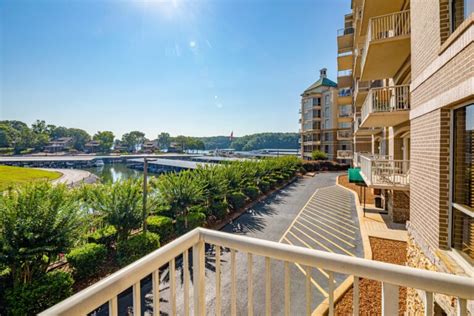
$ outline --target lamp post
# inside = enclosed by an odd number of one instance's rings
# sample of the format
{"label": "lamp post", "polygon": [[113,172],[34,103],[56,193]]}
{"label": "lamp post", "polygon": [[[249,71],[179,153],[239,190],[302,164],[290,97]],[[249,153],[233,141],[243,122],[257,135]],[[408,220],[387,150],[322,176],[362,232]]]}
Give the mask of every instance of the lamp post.
{"label": "lamp post", "polygon": [[144,170],[143,179],[143,199],[142,212],[143,228],[143,232],[145,232],[146,234],[147,228],[146,218],[147,216],[147,179],[148,163],[147,158],[144,158],[144,167],[143,172]]}

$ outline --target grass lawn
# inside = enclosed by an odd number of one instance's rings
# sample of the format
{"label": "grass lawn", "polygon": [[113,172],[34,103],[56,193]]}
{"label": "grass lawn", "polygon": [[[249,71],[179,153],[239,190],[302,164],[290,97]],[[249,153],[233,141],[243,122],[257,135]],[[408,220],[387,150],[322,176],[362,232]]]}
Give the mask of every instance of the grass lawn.
{"label": "grass lawn", "polygon": [[59,172],[55,172],[36,169],[19,167],[3,166],[0,165],[0,191],[5,190],[8,186],[16,184],[20,184],[32,181],[39,180],[53,180],[59,178],[62,174]]}

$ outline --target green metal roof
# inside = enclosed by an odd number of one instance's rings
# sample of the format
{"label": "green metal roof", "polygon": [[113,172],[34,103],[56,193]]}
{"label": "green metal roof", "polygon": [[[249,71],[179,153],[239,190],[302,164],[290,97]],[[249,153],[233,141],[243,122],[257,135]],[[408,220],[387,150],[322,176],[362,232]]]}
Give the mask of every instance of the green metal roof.
{"label": "green metal roof", "polygon": [[304,91],[304,93],[308,92],[320,86],[337,87],[337,84],[331,80],[325,77],[323,78],[321,78],[314,83],[308,88]]}

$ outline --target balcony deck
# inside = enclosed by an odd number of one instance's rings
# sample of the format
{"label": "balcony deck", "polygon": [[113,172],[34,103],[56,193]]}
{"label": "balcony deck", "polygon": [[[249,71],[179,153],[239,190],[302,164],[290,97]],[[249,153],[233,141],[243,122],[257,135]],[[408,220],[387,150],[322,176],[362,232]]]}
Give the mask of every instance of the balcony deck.
{"label": "balcony deck", "polygon": [[358,154],[357,157],[358,163],[361,168],[361,174],[368,187],[384,189],[409,190],[410,160],[394,160],[387,156],[374,155],[368,154]]}
{"label": "balcony deck", "polygon": [[361,80],[365,81],[370,80],[375,80],[383,78],[392,78],[408,58],[410,53],[410,12],[408,10],[382,16],[371,18],[365,46],[361,62]]}
{"label": "balcony deck", "polygon": [[409,85],[400,85],[398,86],[393,86],[370,89],[362,108],[361,122],[359,127],[366,128],[380,127],[395,126],[409,120],[410,100],[410,96]]}

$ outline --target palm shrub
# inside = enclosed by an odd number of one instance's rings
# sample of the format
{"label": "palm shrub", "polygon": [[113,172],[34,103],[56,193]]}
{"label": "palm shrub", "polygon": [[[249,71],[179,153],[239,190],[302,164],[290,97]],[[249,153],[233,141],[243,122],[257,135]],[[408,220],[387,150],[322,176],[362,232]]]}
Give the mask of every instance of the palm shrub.
{"label": "palm shrub", "polygon": [[85,245],[75,248],[69,252],[66,256],[67,260],[70,265],[74,270],[74,274],[78,279],[82,279],[93,275],[97,273],[98,268],[102,266],[106,259],[107,255],[107,250],[105,246],[100,244],[90,243],[85,244]]}
{"label": "palm shrub", "polygon": [[0,199],[0,266],[4,265],[9,268],[14,287],[16,288],[25,284],[30,285],[35,278],[40,278],[45,275],[48,267],[57,257],[61,253],[66,253],[73,245],[74,241],[77,237],[83,223],[84,215],[73,192],[63,185],[52,185],[47,182],[35,182],[13,188],[3,193]]}
{"label": "palm shrub", "polygon": [[153,216],[149,216],[147,219],[147,226],[150,232],[156,233],[160,236],[162,240],[171,240],[172,238],[175,234],[175,230],[173,222],[174,221],[170,218],[165,216],[155,215]]}
{"label": "palm shrub", "polygon": [[142,223],[142,205],[143,193],[141,180],[128,179],[123,181],[117,182],[113,184],[102,184],[93,186],[89,189],[87,201],[94,210],[103,214],[105,220],[109,225],[113,225],[117,231],[117,237],[120,242],[126,240],[132,231],[141,227]]}
{"label": "palm shrub", "polygon": [[191,171],[183,171],[179,173],[172,173],[161,175],[155,184],[158,196],[160,196],[161,200],[170,205],[174,212],[175,218],[182,217],[184,221],[184,227],[188,229],[188,216],[191,207],[204,201],[204,191],[201,185],[196,181]]}
{"label": "palm shrub", "polygon": [[[206,216],[204,213],[200,212],[192,212],[187,215],[187,217],[182,216],[178,216],[177,221],[177,229],[180,234],[184,233],[198,227],[203,226],[206,220]],[[185,219],[187,222],[187,227],[185,224]]]}
{"label": "palm shrub", "polygon": [[227,206],[226,197],[228,193],[228,188],[225,176],[225,174],[220,166],[206,166],[197,168],[193,173],[195,179],[202,188],[204,197],[205,213],[209,215],[213,215],[217,218],[222,218],[227,211]]}
{"label": "palm shrub", "polygon": [[128,240],[123,240],[118,242],[117,247],[117,257],[118,263],[122,266],[127,265],[137,260],[160,247],[160,240],[159,235],[151,232],[143,232],[129,238]]}
{"label": "palm shrub", "polygon": [[245,194],[239,191],[240,192],[235,192],[231,193],[228,197],[229,204],[231,205],[232,209],[237,210],[242,208],[245,204],[246,198]]}
{"label": "palm shrub", "polygon": [[259,195],[260,194],[259,189],[257,186],[255,186],[251,185],[253,186],[249,186],[245,188],[244,189],[244,194],[251,200],[255,200]]}

